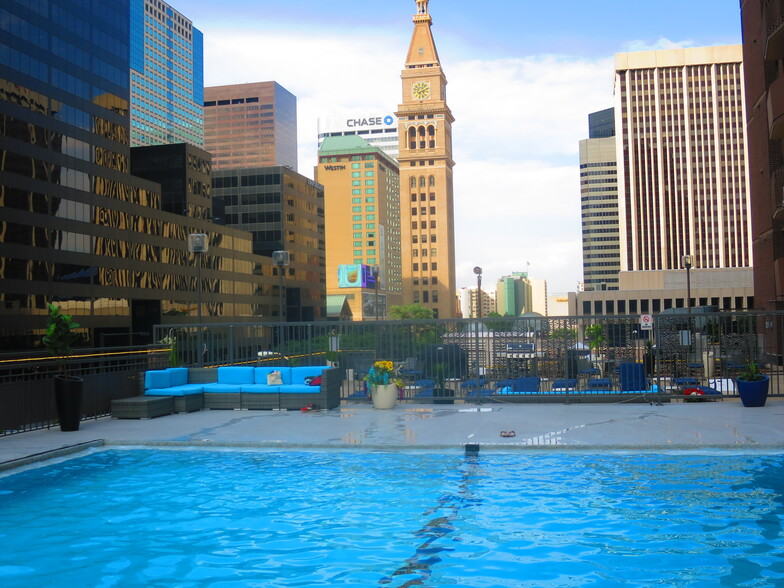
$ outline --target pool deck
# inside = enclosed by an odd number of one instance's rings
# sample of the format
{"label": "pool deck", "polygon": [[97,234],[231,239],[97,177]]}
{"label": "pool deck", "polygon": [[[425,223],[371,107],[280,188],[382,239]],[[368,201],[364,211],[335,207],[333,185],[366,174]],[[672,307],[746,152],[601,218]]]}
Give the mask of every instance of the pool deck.
{"label": "pool deck", "polygon": [[[108,445],[179,445],[307,448],[427,449],[431,448],[461,450],[467,444],[479,444],[483,451],[542,448],[659,450],[676,449],[765,449],[784,450],[784,399],[770,399],[763,408],[744,408],[739,401],[651,404],[507,404],[401,405],[389,410],[378,410],[367,404],[345,404],[333,410],[304,413],[299,411],[250,411],[216,410],[166,416],[148,420],[121,420],[105,418],[83,422],[79,431],[64,433],[55,428],[0,437],[0,469],[7,469],[83,443],[96,442]],[[502,436],[502,432],[514,432],[514,436]]]}

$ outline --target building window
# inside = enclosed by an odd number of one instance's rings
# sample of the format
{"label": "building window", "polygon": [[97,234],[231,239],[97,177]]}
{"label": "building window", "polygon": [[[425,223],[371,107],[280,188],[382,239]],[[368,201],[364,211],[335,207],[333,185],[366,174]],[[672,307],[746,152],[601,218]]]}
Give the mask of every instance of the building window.
{"label": "building window", "polygon": [[352,206],[352,212],[362,212],[362,207],[360,206]]}
{"label": "building window", "polygon": [[410,182],[410,187],[412,188],[416,188],[417,186],[417,182],[416,177],[411,177]]}
{"label": "building window", "polygon": [[351,202],[353,203],[351,204],[361,204],[361,198],[352,198]]}
{"label": "building window", "polygon": [[361,256],[363,255],[363,251],[361,249],[359,250],[354,250],[353,254],[356,256]]}
{"label": "building window", "polygon": [[419,271],[419,264],[417,263],[413,263],[412,266],[413,271]]}
{"label": "building window", "polygon": [[437,290],[433,290],[432,293],[432,302],[434,303],[438,303],[438,292]]}
{"label": "building window", "polygon": [[374,212],[375,210],[375,206],[373,205],[369,205],[371,206],[366,206],[365,211],[366,212]]}
{"label": "building window", "polygon": [[353,231],[354,230],[362,229],[362,225],[360,224],[353,224],[352,227]]}
{"label": "building window", "polygon": [[418,249],[413,249],[412,252],[412,257],[418,257],[419,251]]}
{"label": "building window", "polygon": [[[434,275],[431,279],[431,284],[433,285],[437,285],[438,283],[438,278],[435,276]],[[435,267],[434,269],[436,269]]]}
{"label": "building window", "polygon": [[352,189],[352,195],[360,195],[362,193],[361,190],[362,189]]}
{"label": "building window", "polygon": [[352,182],[352,186],[361,186],[361,180],[353,180]]}
{"label": "building window", "polygon": [[431,229],[435,229],[436,227],[436,222],[435,220],[431,220],[430,223],[430,227]]}
{"label": "building window", "polygon": [[352,215],[352,221],[360,221],[362,220],[362,216],[360,215]]}
{"label": "building window", "polygon": [[412,207],[411,210],[411,215],[414,216],[418,214],[418,209],[416,207]]}
{"label": "building window", "polygon": [[375,230],[376,226],[375,223],[366,223],[365,227],[369,230]]}
{"label": "building window", "polygon": [[360,169],[361,165],[360,163],[352,163],[351,166],[352,169]]}
{"label": "building window", "polygon": [[422,263],[422,270],[424,271],[428,271],[428,263],[424,262],[426,263]]}
{"label": "building window", "polygon": [[427,291],[423,291],[422,294],[422,299],[423,303],[428,303],[429,301],[429,292]]}
{"label": "building window", "polygon": [[435,178],[433,175],[429,176],[429,185],[430,187],[434,187],[436,185]]}
{"label": "building window", "polygon": [[419,291],[415,290],[413,293],[414,304],[415,303],[417,303],[417,305],[420,301]]}
{"label": "building window", "polygon": [[361,172],[352,172],[352,178],[360,178],[361,176]]}
{"label": "building window", "polygon": [[361,240],[359,241],[354,241],[353,244],[354,247],[360,247],[362,246],[362,242]]}
{"label": "building window", "polygon": [[366,188],[365,190],[365,194],[373,194],[375,193],[375,189],[373,188]]}
{"label": "building window", "polygon": [[374,177],[375,173],[374,171],[365,171],[365,177]]}
{"label": "building window", "polygon": [[438,267],[437,262],[432,262],[431,265],[432,270],[435,271],[439,268]]}

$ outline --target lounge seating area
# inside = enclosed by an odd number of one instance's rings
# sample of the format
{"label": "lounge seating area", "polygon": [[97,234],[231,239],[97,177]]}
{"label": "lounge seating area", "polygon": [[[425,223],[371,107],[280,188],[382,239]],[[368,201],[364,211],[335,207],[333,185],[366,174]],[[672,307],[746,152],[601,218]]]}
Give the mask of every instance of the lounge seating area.
{"label": "lounge seating area", "polygon": [[163,370],[152,370],[145,372],[140,396],[112,401],[112,417],[117,418],[151,418],[174,412],[191,412],[204,409],[249,410],[297,410],[311,405],[323,409],[336,408],[340,403],[340,370],[323,366],[281,367],[224,366],[216,368],[170,368]]}

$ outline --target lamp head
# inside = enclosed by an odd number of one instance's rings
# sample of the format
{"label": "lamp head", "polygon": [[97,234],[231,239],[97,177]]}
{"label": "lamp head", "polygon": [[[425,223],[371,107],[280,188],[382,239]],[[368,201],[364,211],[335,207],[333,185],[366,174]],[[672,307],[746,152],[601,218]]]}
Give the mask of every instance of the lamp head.
{"label": "lamp head", "polygon": [[478,266],[477,266],[473,268],[473,273],[475,273],[477,275],[481,275],[482,273],[482,268]]}
{"label": "lamp head", "polygon": [[694,261],[693,255],[687,254],[682,256],[682,264],[684,268],[689,269],[693,267]]}

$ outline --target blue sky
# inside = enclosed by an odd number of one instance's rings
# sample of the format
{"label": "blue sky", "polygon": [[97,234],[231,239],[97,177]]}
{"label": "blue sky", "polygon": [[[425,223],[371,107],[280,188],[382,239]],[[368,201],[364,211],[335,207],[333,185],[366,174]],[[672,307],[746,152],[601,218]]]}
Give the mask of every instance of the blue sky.
{"label": "blue sky", "polygon": [[[530,267],[531,277],[547,279],[550,293],[573,291],[582,277],[578,154],[578,141],[587,137],[587,114],[613,105],[613,65],[616,52],[741,43],[739,0],[563,0],[559,2],[524,0],[430,0],[434,36],[449,84],[448,99],[456,121],[453,125],[458,286],[474,286],[473,266],[484,267],[483,284],[491,284],[501,276]],[[365,2],[342,0],[222,0],[169,0],[205,35],[205,85],[214,85],[275,80],[298,97],[299,172],[311,178],[316,160],[316,118],[348,114],[393,112],[401,100],[400,76],[413,25],[415,0],[369,0]]]}

